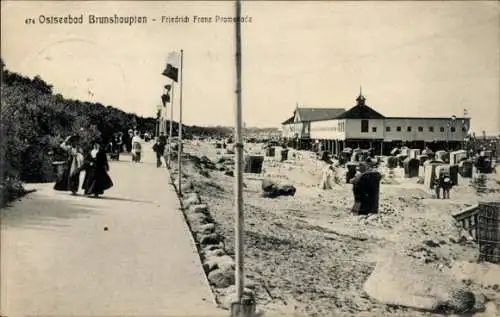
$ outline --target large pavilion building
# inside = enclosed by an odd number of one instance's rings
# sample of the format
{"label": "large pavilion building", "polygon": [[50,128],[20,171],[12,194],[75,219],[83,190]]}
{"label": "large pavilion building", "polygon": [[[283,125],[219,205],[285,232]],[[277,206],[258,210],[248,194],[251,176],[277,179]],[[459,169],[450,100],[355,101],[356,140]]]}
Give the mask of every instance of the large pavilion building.
{"label": "large pavilion building", "polygon": [[337,154],[345,148],[373,148],[377,152],[385,155],[389,153],[392,148],[405,145],[409,147],[422,149],[426,146],[433,150],[444,149],[457,149],[461,148],[468,135],[470,124],[470,118],[466,117],[387,117],[376,111],[366,104],[366,98],[360,93],[356,100],[356,105],[347,110],[340,108],[306,108],[297,106],[292,117],[282,123],[282,137],[292,142],[300,148],[309,148],[311,144],[317,141],[322,142],[323,148],[333,154]]}

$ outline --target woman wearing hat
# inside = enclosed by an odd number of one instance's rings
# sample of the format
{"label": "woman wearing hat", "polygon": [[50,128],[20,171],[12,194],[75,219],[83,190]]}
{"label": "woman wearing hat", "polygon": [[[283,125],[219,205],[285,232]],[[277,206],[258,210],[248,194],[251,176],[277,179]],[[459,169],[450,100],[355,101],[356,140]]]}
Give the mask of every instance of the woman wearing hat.
{"label": "woman wearing hat", "polygon": [[108,174],[109,166],[106,153],[101,147],[101,143],[98,139],[93,142],[93,148],[90,152],[87,158],[86,167],[86,173],[82,187],[85,195],[97,197],[103,194],[105,190],[109,189],[114,185],[111,179]]}
{"label": "woman wearing hat", "polygon": [[68,153],[68,157],[65,169],[60,179],[55,183],[54,189],[60,191],[71,191],[74,196],[78,191],[80,175],[81,171],[84,166],[84,158],[81,150],[78,145],[80,139],[78,135],[73,135],[68,137],[67,137],[61,145],[61,147]]}

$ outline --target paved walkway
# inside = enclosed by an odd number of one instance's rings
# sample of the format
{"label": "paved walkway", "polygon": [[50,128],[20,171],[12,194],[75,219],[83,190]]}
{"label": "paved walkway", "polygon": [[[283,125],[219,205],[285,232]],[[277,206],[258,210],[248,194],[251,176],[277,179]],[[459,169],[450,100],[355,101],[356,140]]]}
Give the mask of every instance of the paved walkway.
{"label": "paved walkway", "polygon": [[164,168],[156,168],[154,155],[150,150],[145,152],[144,163],[132,164],[129,156],[123,156],[122,162],[111,162],[110,174],[116,185],[98,199],[79,196],[75,197],[63,192],[52,191],[53,184],[42,184],[35,186],[38,190],[2,212],[1,241],[2,245],[1,264],[1,316],[227,316],[228,312],[217,309],[198,257],[191,235],[185,222],[174,191],[169,183],[168,171]]}

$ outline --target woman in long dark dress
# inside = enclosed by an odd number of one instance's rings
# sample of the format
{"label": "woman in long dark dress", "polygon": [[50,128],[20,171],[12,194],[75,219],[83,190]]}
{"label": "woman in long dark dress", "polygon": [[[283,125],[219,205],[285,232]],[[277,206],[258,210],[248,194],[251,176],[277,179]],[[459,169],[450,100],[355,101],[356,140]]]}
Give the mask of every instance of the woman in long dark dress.
{"label": "woman in long dark dress", "polygon": [[71,191],[73,195],[76,195],[79,186],[80,176],[81,171],[84,166],[84,158],[82,153],[78,146],[79,137],[75,135],[69,137],[61,144],[61,148],[67,151],[68,155],[67,161],[63,173],[54,186],[54,190],[61,191]]}
{"label": "woman in long dark dress", "polygon": [[86,167],[86,173],[82,188],[84,191],[85,195],[97,197],[103,194],[105,190],[110,189],[113,185],[113,183],[107,172],[109,171],[109,166],[107,156],[105,151],[101,149],[100,143],[96,141],[93,145],[93,148],[90,152],[87,158]]}

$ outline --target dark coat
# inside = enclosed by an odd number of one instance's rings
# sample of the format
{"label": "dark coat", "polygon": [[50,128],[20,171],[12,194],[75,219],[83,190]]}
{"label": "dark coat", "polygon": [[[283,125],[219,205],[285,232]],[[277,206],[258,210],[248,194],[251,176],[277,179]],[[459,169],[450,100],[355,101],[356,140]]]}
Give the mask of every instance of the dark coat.
{"label": "dark coat", "polygon": [[104,191],[112,187],[113,183],[107,172],[109,171],[109,166],[107,158],[106,152],[101,149],[96,155],[95,159],[89,154],[86,159],[85,168],[86,173],[82,187],[86,195],[98,194],[97,195],[103,194]]}
{"label": "dark coat", "polygon": [[71,161],[65,165],[67,166],[65,167],[63,172],[56,181],[56,182],[53,188],[58,191],[72,191],[76,192],[78,190],[79,184],[79,172],[75,175],[71,176],[70,173],[70,167]]}
{"label": "dark coat", "polygon": [[80,178],[80,170],[73,175],[70,175],[70,171],[73,159],[73,155],[68,155],[64,169],[63,173],[58,178],[53,188],[58,191],[68,191],[77,192],[78,190]]}
{"label": "dark coat", "polygon": [[163,154],[164,153],[167,141],[167,140],[166,136],[160,136],[154,146],[154,151],[159,154]]}

